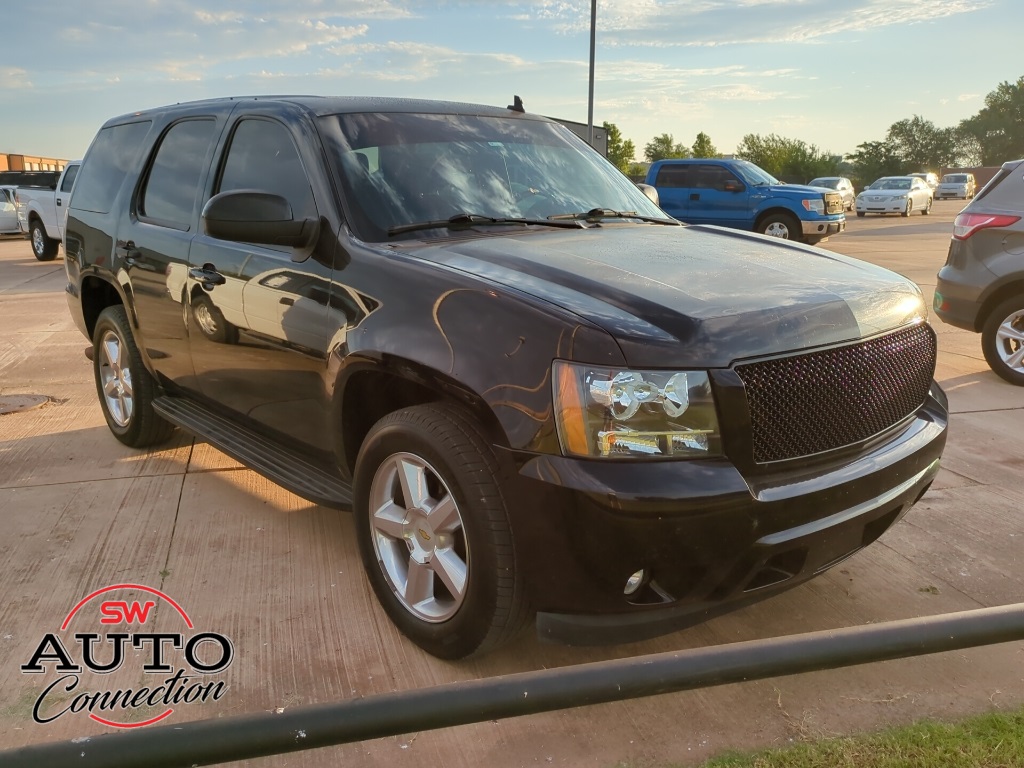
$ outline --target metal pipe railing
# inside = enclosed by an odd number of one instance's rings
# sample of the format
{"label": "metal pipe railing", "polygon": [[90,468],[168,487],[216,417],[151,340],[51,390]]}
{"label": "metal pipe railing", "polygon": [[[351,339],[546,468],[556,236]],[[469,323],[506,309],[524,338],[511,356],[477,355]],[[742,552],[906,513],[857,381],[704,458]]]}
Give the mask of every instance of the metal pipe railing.
{"label": "metal pipe railing", "polygon": [[558,669],[529,672],[293,709],[281,714],[264,713],[159,726],[139,730],[22,747],[0,753],[0,765],[9,768],[73,765],[82,768],[176,768],[252,758],[534,713],[946,651],[1024,639],[1024,603],[944,615],[593,663]]}

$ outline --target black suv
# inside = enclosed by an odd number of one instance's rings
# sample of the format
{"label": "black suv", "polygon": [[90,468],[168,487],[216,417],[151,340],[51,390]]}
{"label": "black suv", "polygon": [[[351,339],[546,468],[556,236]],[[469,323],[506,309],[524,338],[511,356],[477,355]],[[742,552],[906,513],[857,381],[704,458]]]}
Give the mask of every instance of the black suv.
{"label": "black suv", "polygon": [[498,646],[536,614],[541,636],[572,642],[628,641],[671,630],[798,584],[875,540],[922,496],[936,474],[946,435],[947,404],[933,377],[937,343],[916,285],[888,271],[844,257],[752,234],[679,225],[598,154],[559,124],[512,108],[365,98],[278,97],[197,101],[108,120],[89,148],[70,203],[66,242],[69,307],[92,349],[99,400],[113,435],[131,447],[158,444],[180,426],[308,500],[354,511],[363,562],[380,601],[398,626],[428,652],[453,659]]}

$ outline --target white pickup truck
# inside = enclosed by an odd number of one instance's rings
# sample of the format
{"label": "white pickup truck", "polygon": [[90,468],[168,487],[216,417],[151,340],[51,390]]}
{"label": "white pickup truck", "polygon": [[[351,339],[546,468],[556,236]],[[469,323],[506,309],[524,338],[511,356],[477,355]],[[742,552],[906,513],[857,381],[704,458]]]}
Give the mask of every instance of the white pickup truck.
{"label": "white pickup truck", "polygon": [[55,258],[62,238],[68,204],[74,182],[80,166],[80,161],[67,163],[58,181],[55,189],[43,187],[18,187],[16,191],[17,214],[19,229],[31,242],[33,252],[38,261],[49,261]]}

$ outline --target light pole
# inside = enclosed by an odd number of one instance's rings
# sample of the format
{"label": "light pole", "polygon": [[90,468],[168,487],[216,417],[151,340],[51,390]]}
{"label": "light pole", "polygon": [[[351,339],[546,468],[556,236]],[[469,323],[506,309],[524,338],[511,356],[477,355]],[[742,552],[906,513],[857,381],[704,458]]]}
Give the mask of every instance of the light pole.
{"label": "light pole", "polygon": [[591,0],[590,48],[589,79],[588,124],[588,141],[593,147],[594,139],[594,125],[593,121],[594,99],[595,59],[596,35],[596,18],[597,0]]}

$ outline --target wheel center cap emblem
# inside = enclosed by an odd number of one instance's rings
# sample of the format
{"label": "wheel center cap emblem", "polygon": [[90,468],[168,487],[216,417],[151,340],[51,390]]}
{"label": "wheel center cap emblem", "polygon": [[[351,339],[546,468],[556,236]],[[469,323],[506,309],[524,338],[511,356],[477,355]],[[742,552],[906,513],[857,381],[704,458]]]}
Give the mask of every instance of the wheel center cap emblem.
{"label": "wheel center cap emblem", "polygon": [[418,531],[419,536],[425,541],[431,541],[431,535],[426,531],[422,528],[419,528]]}

